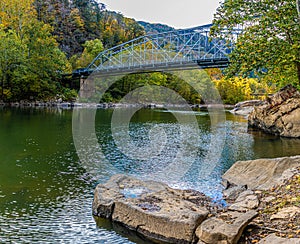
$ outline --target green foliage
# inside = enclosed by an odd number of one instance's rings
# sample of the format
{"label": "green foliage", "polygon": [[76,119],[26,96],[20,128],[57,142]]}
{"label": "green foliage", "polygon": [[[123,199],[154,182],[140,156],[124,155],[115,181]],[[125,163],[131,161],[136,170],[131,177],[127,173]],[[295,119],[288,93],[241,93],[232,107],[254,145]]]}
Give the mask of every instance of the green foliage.
{"label": "green foliage", "polygon": [[[190,104],[198,104],[206,102],[206,103],[218,100],[216,91],[214,88],[214,84],[207,73],[202,70],[192,70],[184,71],[169,73],[163,73],[157,72],[141,74],[133,74],[122,77],[119,81],[115,82],[107,91],[103,97],[101,102],[116,102],[122,99],[126,95],[130,93],[136,99],[131,101],[138,103],[140,98],[144,98],[141,100],[151,102],[153,97],[163,102],[174,101],[171,97],[166,97],[164,93],[152,93],[153,86],[160,86],[168,88],[181,97]],[[98,83],[102,84],[101,79]],[[144,89],[139,90],[140,86]]]}
{"label": "green foliage", "polygon": [[68,88],[62,88],[62,91],[61,92],[62,96],[61,96],[64,101],[74,102],[76,99],[78,95],[78,92],[76,90]]}
{"label": "green foliage", "polygon": [[39,20],[52,26],[53,30],[52,32],[59,44],[60,49],[69,57],[80,54],[84,48],[83,44],[90,40],[99,39],[104,44],[105,48],[108,48],[127,41],[144,34],[143,28],[134,20],[125,17],[119,13],[108,11],[106,10],[104,5],[94,0],[77,0],[73,1],[67,0],[34,0],[34,6],[37,11]]}
{"label": "green foliage", "polygon": [[151,34],[149,33],[153,34],[160,33],[164,32],[173,31],[176,29],[167,25],[156,23],[155,24],[142,21],[138,21],[139,24],[143,26],[146,32],[146,33]]}
{"label": "green foliage", "polygon": [[235,49],[231,56],[231,64],[226,74],[230,77],[237,75],[245,77],[250,75],[250,74],[265,78],[269,81],[273,79],[280,86],[285,85],[282,83],[295,83],[300,84],[300,19],[297,14],[296,1],[292,0],[276,1],[278,0],[258,0],[252,1],[230,0],[225,0],[218,9],[214,19],[212,31],[213,36],[222,36],[221,30],[225,28],[231,30],[236,27],[240,27],[244,28],[243,34],[239,36]]}
{"label": "green foliage", "polygon": [[36,13],[32,5],[32,1],[28,0],[20,2],[15,0],[11,0],[7,2],[0,0],[0,6],[2,6],[0,13],[0,34],[1,38],[0,47],[0,65],[1,99],[5,101],[10,101],[26,99],[47,99],[56,95],[57,87],[57,82],[61,77],[61,73],[70,72],[70,67],[64,54],[59,49],[56,40],[51,34],[52,29],[50,26],[38,21],[36,17]]}
{"label": "green foliage", "polygon": [[94,58],[102,51],[103,51],[103,46],[102,42],[98,39],[93,39],[95,40],[87,41],[86,41],[84,45],[83,44],[84,49],[83,53],[80,56],[76,55],[72,56],[70,60],[70,61],[72,65],[72,69],[74,70],[79,68],[83,68],[87,66],[91,63]]}
{"label": "green foliage", "polygon": [[119,13],[108,11],[103,11],[101,14],[100,31],[102,39],[101,39],[105,47],[108,48],[112,47],[130,40],[145,34],[143,27],[138,24],[134,19],[127,18]]}

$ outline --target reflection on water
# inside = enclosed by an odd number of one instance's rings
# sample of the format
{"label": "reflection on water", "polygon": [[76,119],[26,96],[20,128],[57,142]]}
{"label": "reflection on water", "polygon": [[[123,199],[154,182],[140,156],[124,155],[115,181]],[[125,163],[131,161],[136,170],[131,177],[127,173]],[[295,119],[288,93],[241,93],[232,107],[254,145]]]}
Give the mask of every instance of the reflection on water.
{"label": "reflection on water", "polygon": [[[149,132],[153,127],[158,125],[165,130],[167,140],[164,149],[152,158],[145,160],[130,158],[117,148],[112,136],[110,125],[113,110],[98,110],[96,115],[95,124],[97,138],[110,167],[106,167],[101,159],[97,159],[97,155],[88,155],[95,160],[95,169],[93,173],[86,170],[83,163],[79,161],[73,142],[72,133],[72,111],[56,109],[9,109],[5,108],[0,111],[0,243],[10,242],[45,243],[65,242],[70,243],[145,243],[145,241],[118,226],[113,226],[109,221],[99,220],[97,224],[91,215],[91,206],[94,188],[98,182],[103,182],[116,173],[126,173],[143,178],[151,177],[151,172],[160,171],[173,160],[180,146],[180,135],[175,116],[164,110],[154,110],[144,109],[135,113],[131,120],[130,127],[130,138],[139,146],[149,145]],[[195,115],[199,124],[200,137],[196,139],[197,151],[196,158],[189,167],[187,173],[177,181],[170,184],[176,187],[198,189],[217,199],[221,197],[221,176],[235,161],[266,157],[275,157],[299,154],[300,140],[281,138],[257,132],[247,133],[247,123],[243,117],[235,116],[228,113],[226,122],[219,125],[218,132],[225,133],[226,138],[221,156],[217,161],[214,170],[209,176],[203,175],[203,159],[212,146],[224,145],[210,139],[218,140],[218,137],[211,137],[210,120],[207,111],[199,110]],[[187,154],[185,161],[189,164],[189,158]]]}
{"label": "reflection on water", "polygon": [[270,157],[270,153],[268,152],[272,152],[272,157],[291,156],[295,155],[296,154],[300,154],[300,146],[299,139],[287,138],[279,138],[275,136],[266,134],[262,132],[256,131],[250,131],[248,132],[252,134],[254,140],[253,149],[255,156],[255,158],[263,158]]}

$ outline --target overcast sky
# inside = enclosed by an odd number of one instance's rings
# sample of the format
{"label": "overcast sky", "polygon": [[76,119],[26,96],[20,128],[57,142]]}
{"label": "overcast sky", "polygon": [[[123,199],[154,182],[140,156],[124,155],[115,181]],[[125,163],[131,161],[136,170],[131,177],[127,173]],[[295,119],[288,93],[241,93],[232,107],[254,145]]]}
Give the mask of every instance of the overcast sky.
{"label": "overcast sky", "polygon": [[112,10],[117,12],[121,12],[124,16],[133,18],[137,20],[141,20],[153,23],[159,23],[166,24],[173,27],[178,28],[185,28],[197,26],[205,24],[211,23],[212,19],[220,0],[99,0],[99,2],[104,3],[108,10]]}

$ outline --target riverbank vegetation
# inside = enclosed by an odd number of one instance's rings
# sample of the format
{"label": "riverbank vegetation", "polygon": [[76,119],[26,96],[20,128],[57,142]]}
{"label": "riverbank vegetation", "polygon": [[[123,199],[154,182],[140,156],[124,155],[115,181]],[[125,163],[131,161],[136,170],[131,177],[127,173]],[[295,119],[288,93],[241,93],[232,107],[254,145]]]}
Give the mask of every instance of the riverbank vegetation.
{"label": "riverbank vegetation", "polygon": [[243,28],[243,32],[239,37],[236,43],[236,47],[230,56],[231,64],[226,71],[227,77],[236,77],[234,76],[247,77],[252,76],[257,78],[261,82],[265,82],[269,84],[273,84],[280,88],[288,84],[292,84],[300,88],[300,13],[297,12],[297,0],[286,0],[282,1],[270,0],[248,1],[231,0],[222,2],[215,15],[213,23],[212,34],[215,38],[223,35],[221,30],[225,28],[229,30],[236,28]]}
{"label": "riverbank vegetation", "polygon": [[22,1],[12,0],[0,0],[0,100],[7,102],[25,100],[49,100],[61,97],[67,100],[72,99],[77,92],[64,85],[64,74],[71,73],[74,69],[86,66],[99,51],[124,42],[144,34],[144,29],[137,22],[118,13],[107,11],[104,5],[94,0],[69,1],[65,0],[26,0]]}
{"label": "riverbank vegetation", "polygon": [[[174,29],[165,25],[142,22],[137,22],[118,13],[106,10],[105,5],[94,0],[26,0],[22,1],[10,0],[0,0],[0,100],[7,102],[26,100],[55,100],[59,98],[66,100],[74,100],[78,92],[64,74],[70,74],[73,70],[86,67],[99,52],[147,33],[156,33]],[[213,37],[220,37],[222,28],[232,29],[236,27],[243,27],[245,32],[238,38],[235,50],[230,56],[231,64],[227,70],[211,69],[207,71],[225,103],[235,103],[240,101],[264,96],[274,92],[288,83],[292,83],[300,89],[300,18],[297,14],[296,1],[292,0],[279,1],[271,0],[262,0],[251,3],[234,0],[222,2],[215,16],[212,32]],[[117,101],[130,91],[141,86],[152,84],[166,86],[183,96],[189,103],[198,104],[203,102],[203,97],[196,93],[194,89],[174,75],[163,73],[154,73],[150,74],[137,74],[124,77],[110,88],[104,98],[104,102]],[[206,80],[198,82],[204,94],[205,92]]]}

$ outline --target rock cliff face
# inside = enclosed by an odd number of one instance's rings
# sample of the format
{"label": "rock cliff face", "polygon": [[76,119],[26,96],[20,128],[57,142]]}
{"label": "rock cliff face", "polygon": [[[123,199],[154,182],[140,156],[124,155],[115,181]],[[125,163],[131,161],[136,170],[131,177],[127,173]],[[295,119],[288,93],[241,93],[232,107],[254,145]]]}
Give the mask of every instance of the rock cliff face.
{"label": "rock cliff face", "polygon": [[286,137],[300,137],[300,94],[294,86],[288,85],[280,90],[279,92],[268,98],[264,104],[254,107],[254,110],[250,114],[248,118],[248,123],[249,127],[257,128],[269,133]]}

